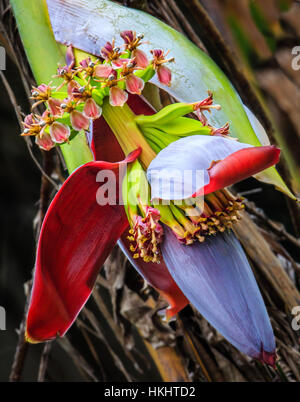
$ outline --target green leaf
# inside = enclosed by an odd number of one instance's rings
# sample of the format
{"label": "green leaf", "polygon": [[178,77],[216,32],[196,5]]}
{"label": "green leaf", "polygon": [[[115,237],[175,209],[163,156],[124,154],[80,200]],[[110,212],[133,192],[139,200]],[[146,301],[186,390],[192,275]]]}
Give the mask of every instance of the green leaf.
{"label": "green leaf", "polygon": [[[47,0],[51,22],[56,39],[63,44],[70,44],[89,53],[99,56],[101,47],[107,42],[115,38],[117,45],[123,42],[118,40],[121,31],[131,29],[144,34],[148,42],[142,46],[145,51],[155,48],[170,49],[170,57],[175,57],[175,63],[171,64],[172,76],[172,86],[163,88],[181,102],[195,102],[206,98],[208,89],[213,92],[215,102],[222,105],[222,111],[213,111],[209,122],[216,127],[222,127],[228,120],[231,128],[231,135],[243,142],[257,146],[261,145],[252,127],[237,93],[227,78],[211,58],[178,32],[150,15],[137,10],[124,7],[107,0]],[[275,168],[271,168],[260,175],[266,182],[270,182],[292,198],[295,198],[285,184]],[[151,81],[160,87],[160,83],[154,77]]]}

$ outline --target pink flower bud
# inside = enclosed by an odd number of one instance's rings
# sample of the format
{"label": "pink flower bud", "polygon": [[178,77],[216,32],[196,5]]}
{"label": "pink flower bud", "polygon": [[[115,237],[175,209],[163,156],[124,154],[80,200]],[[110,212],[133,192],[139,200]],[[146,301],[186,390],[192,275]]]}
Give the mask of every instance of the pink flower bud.
{"label": "pink flower bud", "polygon": [[95,67],[95,76],[102,78],[107,78],[112,74],[114,70],[113,69],[110,65],[106,64],[100,64]]}
{"label": "pink flower bud", "polygon": [[41,93],[46,94],[51,92],[51,90],[50,86],[49,86],[45,84],[42,84],[38,86],[38,89]]}
{"label": "pink flower bud", "polygon": [[82,113],[76,110],[75,110],[70,113],[70,118],[72,126],[75,130],[79,131],[84,130],[88,130],[90,122],[89,118],[85,117],[86,116]]}
{"label": "pink flower bud", "polygon": [[27,126],[29,126],[35,123],[34,122],[33,116],[34,115],[30,114],[26,116],[24,120],[24,124]]}
{"label": "pink flower bud", "polygon": [[35,141],[38,146],[42,149],[46,151],[48,151],[54,147],[55,145],[55,144],[52,140],[50,135],[47,133],[43,133],[42,136],[37,135],[35,138]]}
{"label": "pink flower bud", "polygon": [[83,111],[84,116],[88,118],[95,119],[99,118],[101,115],[102,111],[101,107],[98,106],[94,99],[90,98],[86,101]]}
{"label": "pink flower bud", "polygon": [[127,91],[133,94],[135,94],[140,95],[144,87],[144,81],[139,77],[133,74],[131,74],[126,77],[126,87]]}
{"label": "pink flower bud", "polygon": [[157,70],[157,73],[159,81],[164,85],[170,86],[171,78],[171,71],[169,68],[164,65],[160,65]]}
{"label": "pink flower bud", "polygon": [[61,116],[63,115],[63,111],[60,106],[62,102],[60,100],[52,98],[51,97],[48,101],[48,104],[51,114],[56,117]]}
{"label": "pink flower bud", "polygon": [[111,44],[113,43],[107,42],[104,47],[101,48],[100,52],[101,56],[105,59],[107,59],[109,55],[113,52],[113,46],[115,45]]}
{"label": "pink flower bud", "polygon": [[52,123],[49,130],[50,130],[50,134],[52,141],[54,141],[56,143],[61,143],[66,142],[70,135],[70,128],[66,125],[56,121]]}
{"label": "pink flower bud", "polygon": [[87,58],[79,62],[80,66],[84,68],[88,68],[90,61],[91,63],[91,58]]}
{"label": "pink flower bud", "polygon": [[131,30],[126,30],[122,32],[121,32],[120,36],[121,36],[125,43],[128,44],[134,41],[135,37],[135,35],[133,31]]}
{"label": "pink flower bud", "polygon": [[145,52],[139,49],[135,49],[132,54],[132,58],[133,56],[137,65],[137,66],[143,68],[143,69],[147,67],[149,63],[147,56]]}
{"label": "pink flower bud", "polygon": [[159,49],[155,49],[151,50],[151,52],[154,58],[157,59],[162,59],[164,58],[164,54],[163,50]]}
{"label": "pink flower bud", "polygon": [[109,101],[112,106],[123,106],[126,102],[128,98],[128,96],[127,92],[116,86],[114,86],[110,88],[110,92]]}

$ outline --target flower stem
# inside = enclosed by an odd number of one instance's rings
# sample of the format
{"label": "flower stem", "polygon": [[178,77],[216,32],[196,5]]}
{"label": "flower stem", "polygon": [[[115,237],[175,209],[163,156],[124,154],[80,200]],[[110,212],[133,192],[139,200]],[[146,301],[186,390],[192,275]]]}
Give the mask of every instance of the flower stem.
{"label": "flower stem", "polygon": [[139,158],[144,168],[147,168],[156,155],[138,128],[134,120],[136,116],[126,103],[123,107],[114,107],[110,105],[107,99],[103,102],[102,111],[102,115],[115,135],[124,153],[127,154],[140,147],[143,149]]}

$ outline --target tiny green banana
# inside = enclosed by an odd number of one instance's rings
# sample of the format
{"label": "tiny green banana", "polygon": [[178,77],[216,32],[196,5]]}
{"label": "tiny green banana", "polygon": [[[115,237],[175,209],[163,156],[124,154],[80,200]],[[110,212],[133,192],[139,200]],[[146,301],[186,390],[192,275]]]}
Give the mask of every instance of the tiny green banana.
{"label": "tiny green banana", "polygon": [[141,127],[149,127],[158,126],[170,123],[175,119],[181,117],[190,113],[194,111],[194,107],[193,104],[185,103],[174,103],[176,104],[171,104],[165,107],[157,113],[153,115],[148,116],[140,115],[135,118],[135,122]]}
{"label": "tiny green banana", "polygon": [[203,125],[200,121],[191,118],[183,117],[179,117],[168,123],[160,125],[158,128],[162,131],[174,136],[183,137],[193,135],[210,135],[211,131],[211,128],[207,126],[203,126]]}
{"label": "tiny green banana", "polygon": [[140,212],[143,213],[143,211],[138,212],[138,205],[150,205],[150,189],[149,184],[147,180],[146,174],[139,161],[137,160],[131,164],[127,166],[127,170],[124,179],[123,178],[122,193],[123,201],[125,208],[129,220],[130,222],[133,215],[138,215]]}
{"label": "tiny green banana", "polygon": [[160,150],[166,147],[171,143],[175,141],[181,137],[173,136],[175,135],[170,136],[165,132],[153,127],[148,127],[143,129],[142,128],[142,132],[147,141],[149,140],[153,142],[158,146],[160,147]]}

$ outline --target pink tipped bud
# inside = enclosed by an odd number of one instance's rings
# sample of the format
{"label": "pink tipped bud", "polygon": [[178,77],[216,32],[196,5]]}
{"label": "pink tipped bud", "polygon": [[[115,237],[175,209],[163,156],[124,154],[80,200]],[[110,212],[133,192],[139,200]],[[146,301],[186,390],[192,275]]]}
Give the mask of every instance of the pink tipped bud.
{"label": "pink tipped bud", "polygon": [[97,65],[95,68],[95,76],[102,78],[107,78],[112,74],[114,70],[113,69],[110,65],[106,64],[100,64],[102,65]]}
{"label": "pink tipped bud", "polygon": [[43,133],[42,136],[37,135],[35,138],[35,141],[38,146],[42,149],[46,151],[48,151],[54,147],[55,145],[55,144],[52,140],[50,135],[47,133]]}
{"label": "pink tipped bud", "polygon": [[56,117],[61,116],[62,116],[63,112],[63,111],[61,108],[61,104],[62,102],[60,100],[52,98],[51,97],[48,101],[48,104],[50,111],[51,114]]}
{"label": "pink tipped bud", "polygon": [[70,113],[70,118],[72,126],[75,130],[79,131],[84,130],[88,130],[90,122],[89,118],[88,118],[82,113],[76,110],[75,110]]}
{"label": "pink tipped bud", "polygon": [[87,58],[79,62],[80,66],[84,68],[88,68],[90,61],[91,63],[91,58]]}
{"label": "pink tipped bud", "polygon": [[50,134],[52,141],[54,141],[56,143],[62,143],[68,140],[68,139],[70,135],[70,128],[66,125],[56,121],[50,126]]}
{"label": "pink tipped bud", "polygon": [[145,52],[139,49],[135,49],[132,54],[132,58],[133,56],[137,65],[137,66],[143,68],[143,69],[147,67],[149,63],[147,56]]}
{"label": "pink tipped bud", "polygon": [[94,99],[90,98],[86,101],[83,111],[83,114],[88,118],[95,119],[99,118],[101,115],[102,111],[101,107],[98,106]]}
{"label": "pink tipped bud", "polygon": [[225,137],[229,135],[230,129],[230,127],[228,121],[225,125],[219,128],[212,128],[211,133],[211,135],[220,136],[225,136]]}
{"label": "pink tipped bud", "polygon": [[134,94],[140,95],[144,87],[144,81],[139,77],[133,74],[131,74],[126,77],[126,88],[129,93]]}
{"label": "pink tipped bud", "polygon": [[35,123],[34,119],[32,114],[30,114],[26,116],[24,120],[24,124],[27,126],[29,126]]}
{"label": "pink tipped bud", "polygon": [[121,32],[120,36],[121,36],[125,43],[125,44],[129,44],[135,40],[135,36],[136,36],[134,32],[131,30],[126,30],[122,32]]}
{"label": "pink tipped bud", "polygon": [[164,53],[163,50],[159,49],[155,49],[151,50],[151,52],[153,56],[155,59],[159,59],[164,57]]}
{"label": "pink tipped bud", "polygon": [[170,86],[171,80],[171,70],[167,67],[164,65],[160,65],[157,70],[157,73],[159,81],[164,85]]}
{"label": "pink tipped bud", "polygon": [[101,48],[100,52],[101,56],[105,59],[107,59],[111,52],[112,54],[113,50],[113,44],[109,42],[107,42],[104,47]]}
{"label": "pink tipped bud", "polygon": [[[209,126],[208,120],[207,118],[204,114],[205,111],[208,111],[210,114],[212,109],[220,110],[222,106],[218,105],[213,105],[213,94],[211,91],[207,91],[209,96],[205,99],[199,102],[197,102],[193,105],[194,109],[194,112],[197,116],[200,122],[205,126]],[[218,130],[222,130],[223,128],[216,130],[215,129],[212,131],[212,135],[218,135],[216,134],[222,135],[226,135],[229,133],[223,132],[218,132]]]}
{"label": "pink tipped bud", "polygon": [[39,91],[45,93],[46,93],[52,89],[49,87],[49,86],[45,84],[42,84],[38,86]]}
{"label": "pink tipped bud", "polygon": [[109,101],[112,106],[122,106],[127,102],[128,96],[127,92],[116,86],[114,86],[110,88],[110,92]]}

